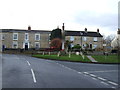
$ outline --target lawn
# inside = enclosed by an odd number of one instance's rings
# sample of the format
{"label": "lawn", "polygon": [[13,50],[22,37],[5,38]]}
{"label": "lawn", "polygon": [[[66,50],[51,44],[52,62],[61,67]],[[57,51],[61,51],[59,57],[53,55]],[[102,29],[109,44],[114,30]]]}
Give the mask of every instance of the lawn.
{"label": "lawn", "polygon": [[33,57],[41,58],[48,59],[62,60],[70,61],[74,61],[81,62],[79,61],[84,62],[91,62],[85,55],[85,59],[84,59],[79,55],[71,55],[70,59],[68,55],[64,56],[57,57],[59,56],[55,55],[33,55]]}
{"label": "lawn", "polygon": [[96,55],[92,56],[95,60],[101,63],[120,63],[120,60],[118,60],[118,56],[116,55],[107,55],[109,56],[101,55]]}

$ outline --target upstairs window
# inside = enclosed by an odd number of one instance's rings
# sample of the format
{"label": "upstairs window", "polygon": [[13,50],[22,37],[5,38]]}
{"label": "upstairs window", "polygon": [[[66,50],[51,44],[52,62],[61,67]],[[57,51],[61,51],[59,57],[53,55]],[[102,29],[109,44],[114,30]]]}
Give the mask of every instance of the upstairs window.
{"label": "upstairs window", "polygon": [[96,36],[95,38],[94,36],[94,42],[97,42],[98,41]]}
{"label": "upstairs window", "polygon": [[70,41],[74,41],[74,37],[72,36],[70,36]]}
{"label": "upstairs window", "polygon": [[40,40],[40,34],[35,34],[35,40],[38,41]]}
{"label": "upstairs window", "polygon": [[5,40],[5,34],[1,34],[1,40]]}
{"label": "upstairs window", "polygon": [[13,33],[13,40],[18,40],[18,33]]}
{"label": "upstairs window", "polygon": [[25,33],[25,40],[29,40],[29,34],[27,33]]}

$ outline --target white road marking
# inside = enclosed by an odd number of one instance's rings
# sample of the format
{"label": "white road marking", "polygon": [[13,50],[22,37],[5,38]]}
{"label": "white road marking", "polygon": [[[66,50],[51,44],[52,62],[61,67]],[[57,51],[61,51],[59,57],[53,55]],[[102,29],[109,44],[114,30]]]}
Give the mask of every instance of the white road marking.
{"label": "white road marking", "polygon": [[84,72],[84,74],[90,74],[88,72]]}
{"label": "white road marking", "polygon": [[28,60],[27,62],[30,67],[30,64]]}
{"label": "white road marking", "polygon": [[102,71],[87,71],[91,73],[96,72],[115,72],[119,70],[106,70]]}
{"label": "white road marking", "polygon": [[97,76],[93,74],[92,74],[89,75],[95,77]]}
{"label": "white road marking", "polygon": [[99,77],[97,78],[104,81],[106,81],[106,79]]}
{"label": "white road marking", "polygon": [[97,80],[96,78],[92,78],[92,79]]}
{"label": "white road marking", "polygon": [[117,88],[115,87],[110,87],[113,88]]}
{"label": "white road marking", "polygon": [[108,85],[108,84],[104,82],[100,82],[106,85]]}
{"label": "white road marking", "polygon": [[118,85],[119,84],[109,81],[107,82],[114,85]]}
{"label": "white road marking", "polygon": [[33,69],[31,69],[32,74],[34,83],[36,83],[36,79],[35,76]]}
{"label": "white road marking", "polygon": [[77,73],[81,74],[83,73],[79,72]]}

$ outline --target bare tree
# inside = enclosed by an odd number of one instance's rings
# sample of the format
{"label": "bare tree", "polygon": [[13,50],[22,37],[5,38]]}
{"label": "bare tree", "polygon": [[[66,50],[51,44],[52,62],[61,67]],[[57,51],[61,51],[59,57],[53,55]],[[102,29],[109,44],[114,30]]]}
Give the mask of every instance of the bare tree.
{"label": "bare tree", "polygon": [[114,34],[110,34],[112,35],[108,35],[105,39],[106,44],[111,44],[111,42],[115,39],[116,35]]}

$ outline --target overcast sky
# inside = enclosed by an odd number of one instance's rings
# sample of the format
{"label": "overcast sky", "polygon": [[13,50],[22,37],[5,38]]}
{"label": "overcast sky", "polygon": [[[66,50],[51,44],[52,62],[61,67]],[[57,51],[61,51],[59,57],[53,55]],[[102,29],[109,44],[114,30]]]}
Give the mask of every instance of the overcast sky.
{"label": "overcast sky", "polygon": [[65,23],[65,29],[68,30],[78,30],[83,31],[85,27],[89,30],[87,31],[97,31],[97,28],[99,28],[102,35],[103,34],[107,35],[111,34],[115,34],[117,33],[118,23],[118,1],[120,0],[0,0],[0,29],[27,29],[28,25],[30,25],[31,26],[33,30],[51,30],[57,28],[57,26],[62,27],[62,23]]}

